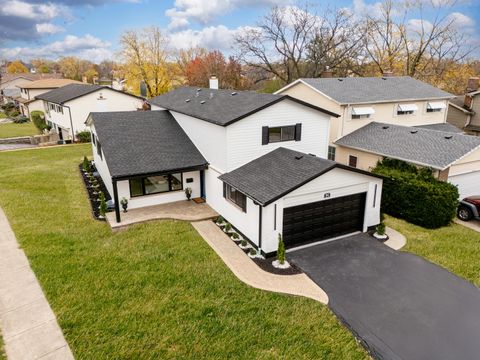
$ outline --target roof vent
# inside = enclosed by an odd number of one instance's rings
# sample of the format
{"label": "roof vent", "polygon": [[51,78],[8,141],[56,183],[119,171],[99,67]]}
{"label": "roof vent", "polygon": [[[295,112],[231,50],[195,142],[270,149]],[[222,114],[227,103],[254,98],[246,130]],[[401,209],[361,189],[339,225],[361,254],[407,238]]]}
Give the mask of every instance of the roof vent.
{"label": "roof vent", "polygon": [[237,95],[237,92],[233,92],[232,91],[231,96],[233,96]]}
{"label": "roof vent", "polygon": [[448,139],[452,139],[453,136],[451,135],[447,136],[445,136],[445,139],[450,140]]}
{"label": "roof vent", "polygon": [[382,80],[387,80],[387,78],[386,77],[382,77]]}
{"label": "roof vent", "polygon": [[191,101],[191,99],[186,99],[185,102],[187,103]]}
{"label": "roof vent", "polygon": [[341,82],[344,80],[341,78],[336,79]]}
{"label": "roof vent", "polygon": [[196,88],[198,89],[195,91],[199,92],[203,89],[199,88]]}
{"label": "roof vent", "polygon": [[410,131],[411,134],[415,134],[418,133],[418,130],[414,130]]}
{"label": "roof vent", "polygon": [[390,127],[388,126],[383,126],[382,129],[388,129]]}
{"label": "roof vent", "polygon": [[205,102],[205,100],[203,100],[199,102],[201,103],[199,104],[204,104]]}
{"label": "roof vent", "polygon": [[314,157],[316,157],[316,155],[311,153],[307,154]]}
{"label": "roof vent", "polygon": [[298,155],[294,157],[296,158],[294,159],[299,160],[303,158],[303,155]]}

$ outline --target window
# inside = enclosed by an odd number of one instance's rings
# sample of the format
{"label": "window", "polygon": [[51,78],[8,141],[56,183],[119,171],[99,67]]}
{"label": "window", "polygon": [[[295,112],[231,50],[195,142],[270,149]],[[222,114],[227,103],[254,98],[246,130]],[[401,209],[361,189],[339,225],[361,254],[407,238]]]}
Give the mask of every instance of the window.
{"label": "window", "polygon": [[445,102],[438,101],[440,102],[429,102],[427,103],[426,112],[428,113],[441,112],[444,108],[445,110],[446,106]]}
{"label": "window", "polygon": [[57,111],[55,109],[55,105],[51,103],[49,103],[49,109],[53,111]]}
{"label": "window", "polygon": [[372,114],[376,113],[375,112],[374,108],[370,107],[353,107],[351,111],[351,118],[354,119],[363,119],[370,118]]}
{"label": "window", "polygon": [[363,119],[370,118],[370,114],[362,114],[360,115],[352,114],[352,117],[350,118],[355,119]]}
{"label": "window", "polygon": [[131,179],[129,180],[130,188],[130,196],[134,197],[176,191],[183,190],[183,182],[182,173],[176,174],[170,174],[162,175]]}
{"label": "window", "polygon": [[397,115],[410,115],[415,113],[418,109],[418,107],[414,104],[399,104],[397,108]]}
{"label": "window", "polygon": [[336,152],[336,148],[332,146],[329,146],[328,149],[328,159],[334,161],[335,161]]}
{"label": "window", "polygon": [[436,112],[440,112],[443,110],[439,108],[427,108],[426,112],[429,113]]}
{"label": "window", "polygon": [[95,134],[93,133],[91,133],[91,136],[92,142],[95,146],[96,145],[96,141]]}
{"label": "window", "polygon": [[224,183],[224,197],[239,207],[240,207],[243,212],[246,212],[246,195],[240,192],[229,185]]}
{"label": "window", "polygon": [[101,144],[98,140],[97,143],[97,153],[103,161],[103,158]]}
{"label": "window", "polygon": [[262,129],[262,145],[265,145],[269,143],[273,143],[287,141],[301,141],[301,124],[297,124],[295,125],[284,126],[272,127],[264,126]]}
{"label": "window", "polygon": [[358,158],[355,156],[350,155],[349,158],[349,166],[356,168],[357,166]]}

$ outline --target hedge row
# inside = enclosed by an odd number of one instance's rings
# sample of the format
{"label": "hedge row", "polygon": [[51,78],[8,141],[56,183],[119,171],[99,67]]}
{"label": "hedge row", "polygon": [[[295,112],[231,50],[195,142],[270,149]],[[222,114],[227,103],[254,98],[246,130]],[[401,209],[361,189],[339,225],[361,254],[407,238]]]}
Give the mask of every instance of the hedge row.
{"label": "hedge row", "polygon": [[373,172],[384,176],[382,200],[382,211],[393,216],[404,219],[409,222],[427,228],[437,228],[448,225],[455,216],[458,203],[459,196],[457,187],[449,183],[440,181],[434,178],[431,169],[422,168],[418,169],[414,166],[397,160],[386,159],[381,162],[379,162]]}

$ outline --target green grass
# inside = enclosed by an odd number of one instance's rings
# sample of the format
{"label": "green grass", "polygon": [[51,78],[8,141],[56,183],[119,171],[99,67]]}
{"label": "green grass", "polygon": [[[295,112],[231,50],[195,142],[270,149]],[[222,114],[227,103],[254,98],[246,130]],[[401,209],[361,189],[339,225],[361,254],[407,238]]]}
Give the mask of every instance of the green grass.
{"label": "green grass", "polygon": [[6,355],[4,351],[4,348],[3,339],[1,335],[1,332],[0,335],[0,360],[7,360]]}
{"label": "green grass", "polygon": [[0,138],[18,137],[25,136],[30,136],[34,135],[39,134],[38,130],[33,123],[34,122],[29,121],[29,122],[21,124],[11,123],[0,124]]}
{"label": "green grass", "polygon": [[368,359],[367,355],[350,334],[337,320],[327,307],[313,300],[267,292],[251,288],[239,281],[188,223],[168,221],[140,225],[113,234],[107,225],[93,220],[77,167],[84,155],[90,153],[90,145],[75,145],[57,148],[0,153],[0,201],[62,327],[67,340],[77,359]]}
{"label": "green grass", "polygon": [[0,119],[3,119],[7,117],[5,113],[1,111],[0,112]]}
{"label": "green grass", "polygon": [[429,260],[474,283],[475,285],[480,286],[480,233],[457,224],[453,224],[449,226],[434,230],[431,230],[416,226],[399,219],[388,217],[386,220],[386,224],[405,235],[407,239],[407,244],[402,250],[410,252],[424,257]]}

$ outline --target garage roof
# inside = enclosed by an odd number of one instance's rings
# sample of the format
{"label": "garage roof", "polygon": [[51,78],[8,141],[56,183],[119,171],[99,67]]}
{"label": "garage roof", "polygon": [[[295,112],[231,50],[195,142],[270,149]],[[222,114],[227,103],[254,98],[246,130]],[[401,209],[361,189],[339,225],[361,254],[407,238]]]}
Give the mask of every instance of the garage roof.
{"label": "garage roof", "polygon": [[473,136],[444,131],[435,130],[419,127],[412,127],[373,122],[341,138],[335,142],[338,145],[347,147],[401,160],[437,169],[442,171],[480,146],[480,137]]}
{"label": "garage roof", "polygon": [[168,111],[126,111],[124,112],[113,112],[91,113],[91,119],[95,127],[96,134],[102,148],[112,178],[119,179],[142,175],[150,175],[169,172],[177,172],[206,167],[208,163],[183,130]]}
{"label": "garage roof", "polygon": [[312,155],[284,148],[278,148],[265,155],[258,158],[228,173],[221,175],[219,179],[243,193],[255,201],[264,206],[269,204],[305,184],[319,176],[335,168],[340,168],[354,172],[358,172],[373,177],[381,177],[373,174]]}

